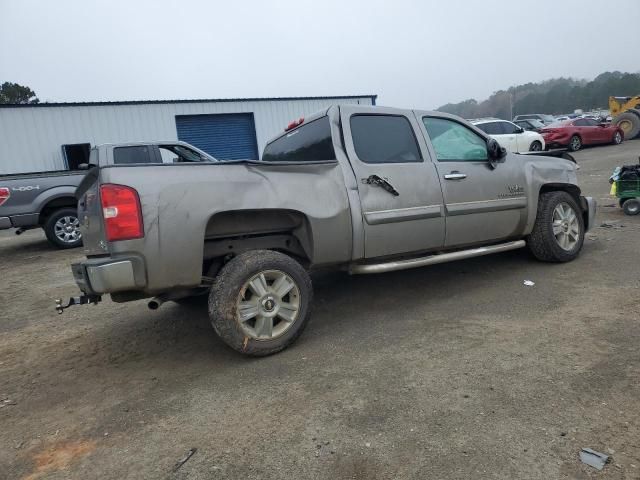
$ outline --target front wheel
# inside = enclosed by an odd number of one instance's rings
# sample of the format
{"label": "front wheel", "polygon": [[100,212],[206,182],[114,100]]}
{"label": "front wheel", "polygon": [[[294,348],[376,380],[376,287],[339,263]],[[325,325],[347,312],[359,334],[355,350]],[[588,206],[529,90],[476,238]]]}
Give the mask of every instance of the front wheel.
{"label": "front wheel", "polygon": [[616,131],[613,137],[612,142],[615,145],[622,143],[623,139],[622,134],[618,131]]}
{"label": "front wheel", "polygon": [[543,150],[542,149],[542,144],[541,142],[536,140],[531,143],[529,151],[535,152]]}
{"label": "front wheel", "polygon": [[308,323],[310,305],[312,298],[312,286],[310,277],[304,268],[292,258],[279,252],[264,250],[256,250],[240,254],[224,265],[215,279],[209,295],[209,314],[214,330],[225,343],[238,352],[253,356],[266,356],[282,350],[287,347],[297,339]]}
{"label": "front wheel", "polygon": [[577,135],[573,135],[570,140],[569,143],[568,148],[569,150],[574,152],[580,150],[581,146],[582,148],[582,143],[581,138]]}
{"label": "front wheel", "polygon": [[42,226],[46,236],[50,243],[58,248],[65,249],[78,247],[82,245],[82,237],[79,229],[80,225],[76,208],[62,208],[49,215]]}
{"label": "front wheel", "polygon": [[569,193],[562,191],[544,193],[540,195],[537,214],[533,230],[529,237],[527,244],[533,255],[539,260],[549,262],[566,262],[575,259],[579,254],[583,244],[585,232],[584,221],[575,199]]}

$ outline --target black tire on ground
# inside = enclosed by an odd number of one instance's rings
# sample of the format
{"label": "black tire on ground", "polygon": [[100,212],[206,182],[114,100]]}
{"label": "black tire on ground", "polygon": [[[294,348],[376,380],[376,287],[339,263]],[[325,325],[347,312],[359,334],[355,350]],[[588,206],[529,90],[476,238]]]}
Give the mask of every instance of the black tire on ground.
{"label": "black tire on ground", "polygon": [[536,140],[532,142],[530,146],[529,151],[541,151],[542,149],[542,144],[540,141]]}
{"label": "black tire on ground", "polygon": [[[82,238],[77,230],[79,223],[77,209],[69,207],[57,210],[51,213],[46,219],[42,227],[49,242],[56,247],[62,249],[75,248],[82,245]],[[65,237],[61,231],[61,227],[68,224],[65,219],[71,220],[75,225],[76,231],[71,237],[71,232],[66,236],[67,240],[64,240]]]}
{"label": "black tire on ground", "polygon": [[582,147],[582,142],[581,138],[577,135],[574,135],[570,138],[568,146],[568,150],[574,152],[580,150]]}
{"label": "black tire on ground", "polygon": [[[533,230],[527,241],[528,248],[538,260],[548,262],[566,262],[575,259],[579,254],[583,244],[585,232],[583,217],[576,201],[569,193],[562,191],[556,191],[541,194],[539,198],[537,214]],[[575,245],[569,251],[562,248],[553,230],[553,223],[554,211],[559,204],[569,205],[576,217],[579,229]]]}
{"label": "black tire on ground", "polygon": [[613,136],[612,140],[612,144],[617,145],[621,144],[623,140],[623,135],[618,131],[616,131]]}
{"label": "black tire on ground", "polygon": [[613,118],[613,124],[619,126],[624,132],[624,138],[628,140],[635,138],[640,132],[640,116],[634,113],[630,112],[625,112]]}
{"label": "black tire on ground", "polygon": [[638,215],[640,212],[640,200],[636,199],[628,199],[623,203],[622,207],[624,213],[628,215]]}
{"label": "black tire on ground", "polygon": [[620,198],[619,201],[619,207],[622,208],[624,203],[628,200],[630,199],[628,198]]}
{"label": "black tire on ground", "polygon": [[[233,349],[245,355],[258,356],[266,356],[280,351],[292,344],[301,334],[309,321],[309,314],[313,291],[311,280],[306,270],[293,258],[278,252],[266,250],[256,250],[240,254],[224,265],[214,280],[209,296],[209,315],[213,328],[222,340]],[[274,274],[278,275],[283,274],[296,285],[294,289],[282,296],[281,305],[297,303],[297,312],[291,321],[281,325],[282,320],[276,315],[271,320],[273,336],[269,338],[259,338],[246,332],[248,328],[254,328],[258,333],[258,320],[259,316],[255,316],[241,325],[239,309],[240,303],[246,304],[254,301],[258,304],[273,309],[272,304],[265,304],[257,294],[253,301],[254,294],[247,282],[256,280],[263,274]],[[274,335],[279,325],[285,328],[281,334]],[[254,327],[248,327],[248,322],[254,321]],[[295,299],[289,296],[296,292]],[[250,302],[246,300],[247,296],[251,296]],[[276,287],[275,282],[268,287]],[[263,297],[268,301],[268,295]]]}

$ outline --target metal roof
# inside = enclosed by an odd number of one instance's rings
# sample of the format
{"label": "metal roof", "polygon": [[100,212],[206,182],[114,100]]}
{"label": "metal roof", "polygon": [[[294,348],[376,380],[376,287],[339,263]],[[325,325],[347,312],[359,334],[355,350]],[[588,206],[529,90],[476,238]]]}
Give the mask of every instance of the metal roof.
{"label": "metal roof", "polygon": [[363,95],[314,96],[298,97],[268,97],[209,99],[188,99],[166,100],[143,100],[121,101],[70,102],[59,102],[28,104],[0,104],[0,108],[60,107],[95,106],[139,105],[156,104],[206,103],[217,102],[245,102],[268,101],[293,101],[316,100],[344,99],[371,98],[374,105],[377,98],[376,94],[365,94]]}

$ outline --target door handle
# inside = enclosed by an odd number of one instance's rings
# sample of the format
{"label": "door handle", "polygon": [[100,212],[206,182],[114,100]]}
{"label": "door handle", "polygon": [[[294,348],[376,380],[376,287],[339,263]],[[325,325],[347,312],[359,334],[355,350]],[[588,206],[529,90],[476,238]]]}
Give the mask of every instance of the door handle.
{"label": "door handle", "polygon": [[461,180],[466,178],[467,176],[466,174],[458,172],[459,171],[453,171],[448,174],[444,174],[444,179],[449,180]]}
{"label": "door handle", "polygon": [[362,183],[381,187],[386,191],[394,196],[399,196],[398,191],[385,179],[378,176],[374,174],[369,176],[368,178],[361,178]]}

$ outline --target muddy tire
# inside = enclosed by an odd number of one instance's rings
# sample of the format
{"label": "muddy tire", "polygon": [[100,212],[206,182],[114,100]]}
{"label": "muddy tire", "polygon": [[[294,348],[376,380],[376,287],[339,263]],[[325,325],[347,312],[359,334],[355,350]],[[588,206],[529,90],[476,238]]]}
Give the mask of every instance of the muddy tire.
{"label": "muddy tire", "polygon": [[258,356],[266,356],[280,351],[292,344],[301,334],[309,321],[309,312],[313,293],[311,280],[307,272],[296,260],[279,252],[264,250],[256,250],[240,254],[224,265],[214,280],[209,296],[209,315],[213,328],[221,339],[233,349],[245,355]]}
{"label": "muddy tire", "polygon": [[585,230],[583,217],[576,201],[569,193],[561,191],[542,193],[539,198],[537,214],[533,230],[527,241],[528,248],[538,260],[548,262],[566,262],[575,259],[580,253],[584,240]]}
{"label": "muddy tire", "polygon": [[75,248],[82,245],[82,238],[79,229],[79,222],[77,209],[73,208],[62,208],[51,213],[46,219],[42,227],[49,242],[54,246],[61,249]]}
{"label": "muddy tire", "polygon": [[582,142],[581,138],[577,135],[574,135],[570,138],[568,146],[568,150],[574,152],[580,150],[582,147]]}

